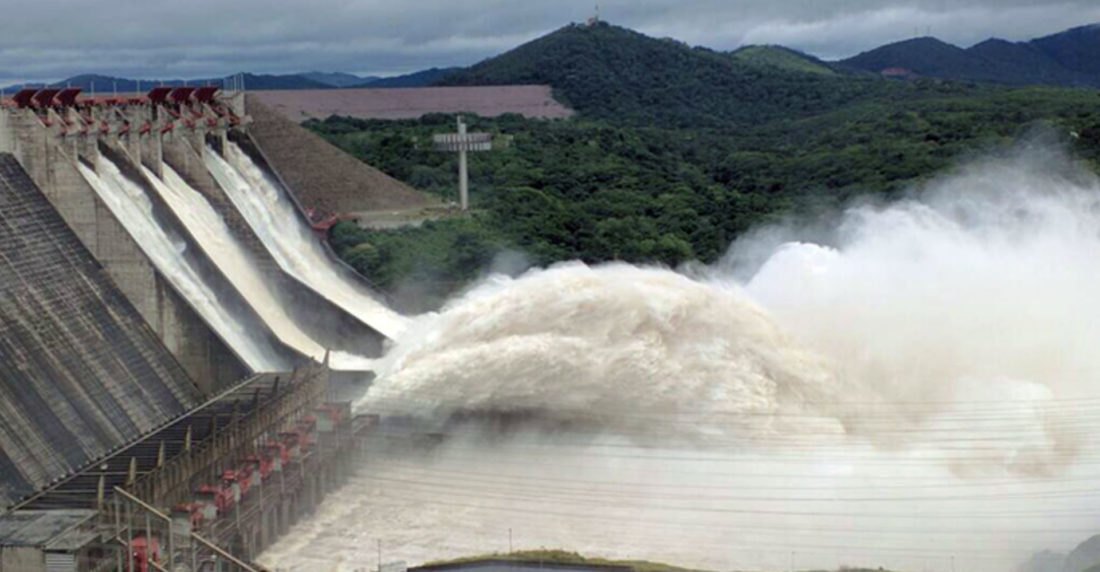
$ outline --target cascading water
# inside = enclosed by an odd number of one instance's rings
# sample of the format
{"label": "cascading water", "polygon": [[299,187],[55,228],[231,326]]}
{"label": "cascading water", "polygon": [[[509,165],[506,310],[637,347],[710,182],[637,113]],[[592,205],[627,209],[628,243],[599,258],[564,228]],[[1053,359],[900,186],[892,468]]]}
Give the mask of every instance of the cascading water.
{"label": "cascading water", "polygon": [[[227,225],[206,199],[169,166],[163,165],[164,179],[160,179],[149,169],[142,167],[146,176],[153,184],[160,195],[227,278],[244,297],[274,334],[286,345],[319,361],[324,358],[325,348],[299,327],[286,311],[286,303],[275,290],[271,282],[265,278],[248,252],[233,236]],[[330,365],[337,370],[368,370],[374,362],[368,358],[334,351],[330,357]]]}
{"label": "cascading water", "polygon": [[232,313],[230,304],[222,303],[215,291],[207,282],[199,269],[193,267],[183,254],[188,245],[184,239],[161,227],[154,218],[152,203],[138,184],[125,177],[114,163],[100,155],[93,170],[82,163],[77,164],[82,175],[160,272],[184,298],[189,304],[253,371],[283,371],[290,365],[280,356],[280,352],[262,337],[255,335],[244,326],[244,321]]}
{"label": "cascading water", "polygon": [[[914,200],[846,212],[829,241],[811,244],[797,227],[761,231],[733,246],[730,259],[714,267],[683,270],[569,263],[512,278],[493,277],[434,314],[419,317],[380,364],[378,379],[357,410],[426,420],[428,430],[448,432],[448,441],[432,450],[409,447],[374,457],[351,483],[325,501],[315,518],[299,525],[260,558],[275,569],[352,571],[379,565],[373,548],[380,541],[384,560],[413,562],[508,550],[511,531],[516,549],[561,548],[609,557],[642,558],[712,569],[824,569],[847,565],[906,570],[1005,572],[1037,549],[1068,549],[1100,530],[1100,505],[1093,484],[1100,479],[1100,449],[1095,440],[1100,356],[1094,349],[1100,337],[1100,182],[1056,157],[1030,149],[1010,161],[982,164],[931,185]],[[746,268],[735,260],[765,261]]]}
{"label": "cascading water", "polygon": [[225,151],[232,161],[224,160],[213,148],[202,154],[208,169],[283,269],[323,296],[358,318],[390,339],[394,339],[406,328],[407,320],[390,309],[347,275],[326,252],[312,231],[302,221],[290,199],[283,194],[278,185],[235,144],[226,143]]}

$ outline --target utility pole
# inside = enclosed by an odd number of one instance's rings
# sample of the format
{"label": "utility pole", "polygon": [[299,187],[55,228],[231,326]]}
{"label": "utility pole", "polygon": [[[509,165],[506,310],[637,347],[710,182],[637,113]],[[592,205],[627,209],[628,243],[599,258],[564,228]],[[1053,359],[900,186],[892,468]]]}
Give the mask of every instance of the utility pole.
{"label": "utility pole", "polygon": [[514,552],[513,550],[512,533],[512,529],[513,528],[509,527],[508,532],[509,554],[511,554]]}
{"label": "utility pole", "polygon": [[492,136],[488,133],[467,133],[467,127],[460,114],[457,119],[457,133],[433,135],[434,150],[446,152],[458,152],[459,203],[462,211],[467,211],[469,207],[468,186],[467,152],[491,151],[492,147]]}
{"label": "utility pole", "polygon": [[381,539],[378,539],[377,544],[378,566],[378,572],[381,572],[382,568],[382,543]]}
{"label": "utility pole", "polygon": [[[468,208],[468,177],[467,154],[467,150],[464,146],[459,148],[458,154],[459,156],[459,191],[461,210],[466,211]],[[466,125],[461,116],[458,116],[457,123],[458,133],[460,139],[465,138],[467,131]]]}

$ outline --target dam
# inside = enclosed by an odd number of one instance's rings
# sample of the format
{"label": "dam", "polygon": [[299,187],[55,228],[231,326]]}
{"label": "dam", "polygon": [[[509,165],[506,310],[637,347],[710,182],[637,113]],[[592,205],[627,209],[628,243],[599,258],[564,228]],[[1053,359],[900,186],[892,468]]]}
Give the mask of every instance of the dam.
{"label": "dam", "polygon": [[[157,87],[144,94],[85,98],[78,89],[27,89],[0,103],[0,289],[0,365],[0,408],[0,570],[263,570],[253,559],[349,473],[374,420],[352,416],[351,403],[371,381],[373,363],[407,323],[372,285],[333,254],[316,223],[318,204],[302,204],[317,195],[290,187],[278,169],[285,164],[299,186],[309,185],[309,168],[290,164],[285,147],[274,164],[252,134],[246,94],[207,87]],[[392,199],[405,204],[428,200],[396,182],[386,181]],[[363,174],[350,165],[351,181],[376,181],[383,176],[363,164]],[[340,206],[363,210],[382,207],[348,194]]]}

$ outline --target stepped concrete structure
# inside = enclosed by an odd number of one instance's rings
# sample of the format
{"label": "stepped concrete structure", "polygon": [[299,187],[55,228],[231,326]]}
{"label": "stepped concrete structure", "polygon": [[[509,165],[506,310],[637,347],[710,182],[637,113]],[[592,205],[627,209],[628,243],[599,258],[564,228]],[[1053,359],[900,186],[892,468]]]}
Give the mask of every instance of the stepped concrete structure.
{"label": "stepped concrete structure", "polygon": [[48,202],[12,155],[0,154],[0,311],[0,497],[0,505],[8,504],[153,429],[197,404],[201,393],[157,339],[155,334]]}
{"label": "stepped concrete structure", "polygon": [[[348,473],[374,420],[350,417],[350,402],[339,402],[333,379],[364,381],[364,372],[333,371],[328,357],[308,356],[280,341],[270,321],[216,262],[211,249],[223,247],[195,236],[162,194],[169,167],[206,200],[260,272],[267,289],[286,305],[288,318],[326,349],[353,352],[356,359],[380,356],[386,338],[372,325],[299,280],[281,266],[203,162],[233,141],[295,202],[295,216],[306,237],[312,221],[280,170],[295,173],[295,185],[316,190],[300,160],[282,155],[272,161],[252,136],[243,93],[217,94],[213,88],[156,88],[145,95],[82,100],[78,90],[25,90],[0,103],[0,395],[0,570],[261,570],[250,561]],[[165,265],[163,254],[153,254],[129,211],[119,211],[118,198],[104,190],[108,179],[143,208],[143,223],[165,236],[174,260],[196,273],[209,291],[203,303],[216,302],[237,328],[272,348],[271,371],[258,371],[238,343]],[[367,282],[339,262],[340,280]],[[421,200],[414,190],[393,187],[401,200]]]}

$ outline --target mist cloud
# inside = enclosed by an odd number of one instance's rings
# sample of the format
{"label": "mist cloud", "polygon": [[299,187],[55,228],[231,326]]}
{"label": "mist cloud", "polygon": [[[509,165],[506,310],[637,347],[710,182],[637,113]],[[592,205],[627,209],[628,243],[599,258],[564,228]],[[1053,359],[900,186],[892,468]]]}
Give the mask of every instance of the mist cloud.
{"label": "mist cloud", "polygon": [[[661,559],[711,569],[778,568],[792,549],[809,565],[884,564],[894,569],[950,569],[949,557],[958,556],[960,569],[1000,572],[1036,549],[1068,549],[1100,527],[1092,491],[1074,486],[1096,478],[1097,442],[1091,437],[1100,360],[1093,348],[1100,335],[1100,180],[1050,143],[1029,143],[999,157],[978,161],[911,191],[909,198],[889,204],[857,204],[837,216],[829,230],[791,224],[751,233],[732,246],[727,261],[686,275],[659,268],[570,263],[512,278],[496,276],[454,300],[438,314],[422,316],[383,360],[379,379],[357,407],[361,411],[422,418],[452,437],[436,457],[421,459],[399,454],[395,466],[370,467],[333,510],[359,505],[386,520],[384,534],[373,523],[360,523],[372,534],[438,539],[449,524],[429,507],[464,497],[455,509],[469,525],[459,547],[419,541],[400,548],[411,559],[475,552],[510,511],[520,510],[532,542],[619,556]],[[582,492],[592,482],[640,482],[620,499]],[[276,546],[274,563],[317,555]],[[472,420],[495,437],[466,434]],[[305,535],[332,536],[321,524]],[[351,544],[335,554],[355,553]]]}

